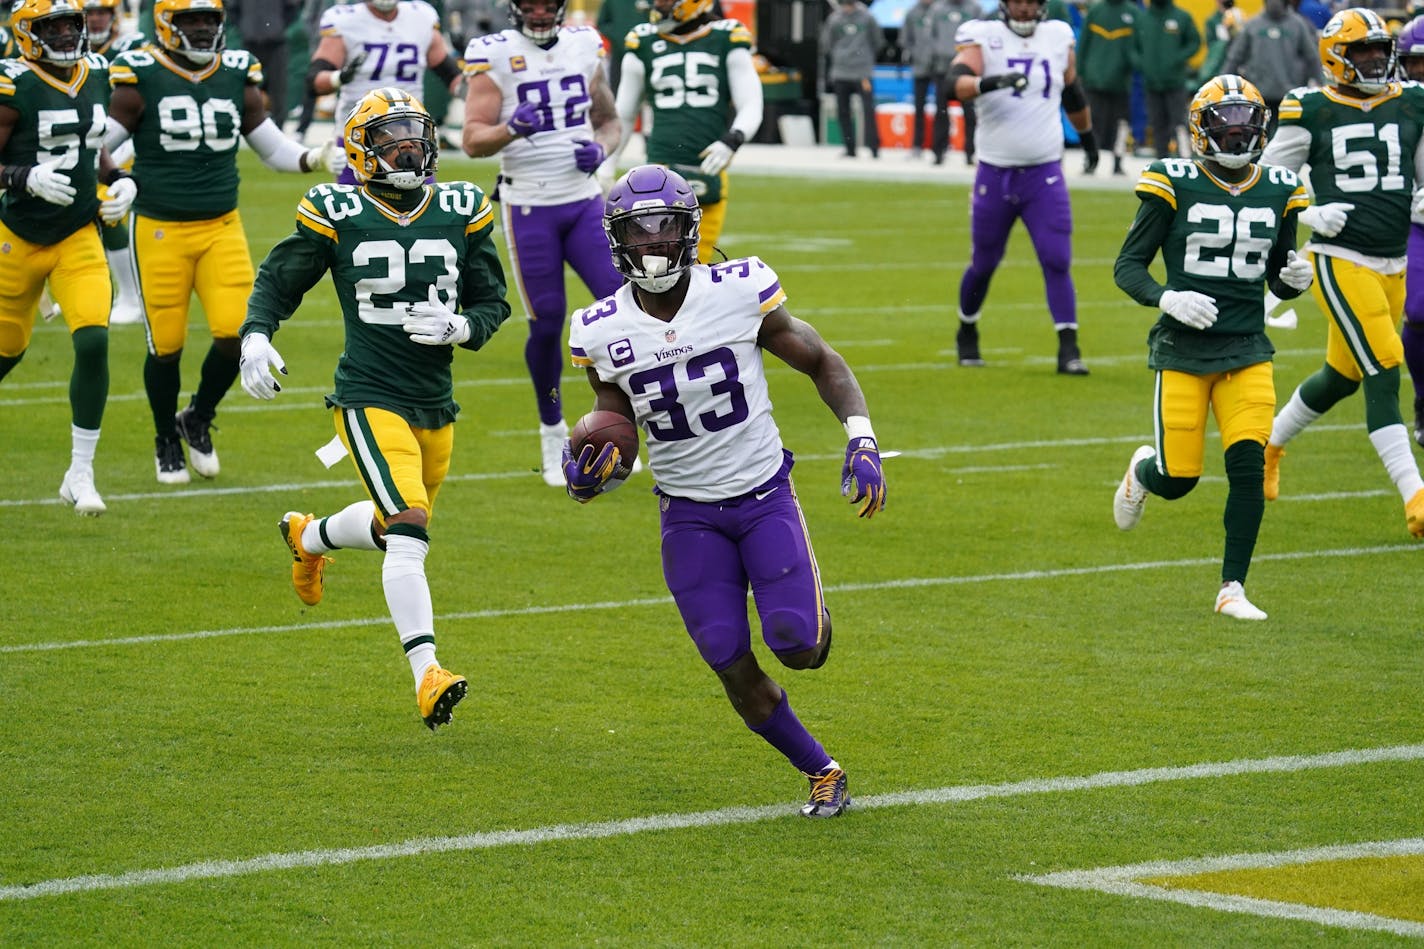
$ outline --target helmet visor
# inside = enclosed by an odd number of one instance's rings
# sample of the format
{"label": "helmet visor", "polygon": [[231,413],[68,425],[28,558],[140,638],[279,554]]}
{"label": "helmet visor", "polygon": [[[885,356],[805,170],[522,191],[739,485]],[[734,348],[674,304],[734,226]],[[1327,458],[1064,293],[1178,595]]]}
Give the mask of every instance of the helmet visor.
{"label": "helmet visor", "polygon": [[614,237],[618,244],[629,248],[678,243],[682,237],[685,214],[674,212],[653,212],[625,216],[610,223]]}

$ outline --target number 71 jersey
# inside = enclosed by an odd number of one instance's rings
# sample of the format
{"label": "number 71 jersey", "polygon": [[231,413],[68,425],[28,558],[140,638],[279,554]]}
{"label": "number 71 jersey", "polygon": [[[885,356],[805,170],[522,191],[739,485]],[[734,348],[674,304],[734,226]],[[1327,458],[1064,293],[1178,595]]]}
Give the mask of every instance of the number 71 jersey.
{"label": "number 71 jersey", "polygon": [[773,417],[759,337],[763,319],[787,298],[775,273],[756,256],[691,268],[688,292],[678,314],[665,323],[640,309],[631,282],[616,293],[572,314],[569,347],[574,366],[594,369],[601,381],[619,386],[628,396],[647,444],[651,470],[660,489],[666,494],[701,501],[718,501],[745,494],[771,478],[782,464],[782,442]]}

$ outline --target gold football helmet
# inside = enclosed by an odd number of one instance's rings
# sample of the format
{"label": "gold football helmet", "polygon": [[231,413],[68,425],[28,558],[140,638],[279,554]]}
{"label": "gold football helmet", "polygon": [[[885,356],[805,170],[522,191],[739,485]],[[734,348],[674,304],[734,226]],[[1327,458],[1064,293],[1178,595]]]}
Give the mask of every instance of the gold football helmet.
{"label": "gold football helmet", "polygon": [[78,0],[20,0],[11,8],[11,31],[16,45],[23,59],[63,66],[75,65],[89,51],[83,10]]}
{"label": "gold football helmet", "polygon": [[1369,96],[1386,90],[1395,70],[1395,45],[1389,27],[1379,15],[1367,8],[1357,7],[1340,11],[1333,15],[1320,34],[1319,47],[1322,66],[1337,86],[1349,86]]}
{"label": "gold football helmet", "polygon": [[350,167],[358,183],[387,184],[402,191],[419,187],[436,171],[438,164],[438,149],[435,124],[425,107],[416,99],[398,88],[386,87],[368,92],[346,118],[343,131],[344,145]]}
{"label": "gold football helmet", "polygon": [[1196,155],[1229,168],[1242,168],[1259,157],[1265,147],[1270,113],[1262,96],[1254,85],[1240,76],[1227,74],[1211,79],[1200,88],[1189,105],[1188,126],[1193,150]]}
{"label": "gold football helmet", "polygon": [[179,54],[198,64],[209,64],[225,47],[224,16],[223,0],[156,0],[154,7],[154,27],[158,44],[165,50]]}
{"label": "gold football helmet", "polygon": [[[120,12],[120,0],[84,0],[83,6],[86,19],[86,29],[91,47],[102,48],[110,41],[114,34]],[[96,28],[95,20],[104,20],[104,25],[100,28]],[[107,20],[103,19],[107,12]]]}
{"label": "gold football helmet", "polygon": [[661,32],[670,32],[711,12],[714,0],[674,0],[670,3],[654,0],[654,8],[650,15],[650,21],[656,24]]}

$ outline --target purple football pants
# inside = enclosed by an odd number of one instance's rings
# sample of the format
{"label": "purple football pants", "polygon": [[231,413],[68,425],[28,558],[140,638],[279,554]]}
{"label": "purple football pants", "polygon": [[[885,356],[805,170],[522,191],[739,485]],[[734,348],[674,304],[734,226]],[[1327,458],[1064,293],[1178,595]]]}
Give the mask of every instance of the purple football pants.
{"label": "purple football pants", "polygon": [[1404,307],[1404,321],[1401,331],[1405,362],[1412,379],[1416,401],[1424,400],[1424,226],[1411,222],[1407,247],[1408,259],[1406,275],[1406,295]]}
{"label": "purple football pants", "polygon": [[751,493],[719,502],[700,502],[664,495],[661,499],[661,547],[664,576],[688,631],[706,664],[716,672],[727,668],[752,649],[746,599],[750,586],[766,644],[775,654],[788,654],[815,648],[827,624],[819,572],[790,476],[793,459],[788,451],[781,471]]}
{"label": "purple football pants", "polygon": [[981,161],[977,165],[971,205],[972,258],[959,287],[959,306],[962,313],[973,316],[982,310],[994,272],[1002,260],[1013,224],[1021,218],[1027,228],[1044,277],[1048,307],[1056,328],[1076,327],[1076,295],[1070,272],[1072,220],[1069,195],[1059,161],[1024,167],[997,167]]}
{"label": "purple football pants", "polygon": [[614,266],[602,223],[604,200],[598,196],[577,202],[550,206],[519,206],[503,202],[503,222],[516,285],[530,318],[525,358],[535,393],[541,423],[554,425],[563,419],[560,385],[562,368],[567,356],[564,333],[567,305],[563,265],[567,262],[596,299],[613,294],[624,281]]}

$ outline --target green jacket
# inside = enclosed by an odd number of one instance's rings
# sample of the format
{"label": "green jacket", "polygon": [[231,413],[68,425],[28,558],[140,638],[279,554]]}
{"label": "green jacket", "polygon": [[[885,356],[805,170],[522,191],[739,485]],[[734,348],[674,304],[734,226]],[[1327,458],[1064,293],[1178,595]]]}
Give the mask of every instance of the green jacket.
{"label": "green jacket", "polygon": [[1130,92],[1132,74],[1137,68],[1135,30],[1141,9],[1130,0],[1097,0],[1087,10],[1080,33],[1077,56],[1077,68],[1086,89],[1115,93]]}
{"label": "green jacket", "polygon": [[1145,88],[1150,91],[1164,91],[1184,88],[1187,84],[1188,62],[1197,52],[1201,45],[1201,34],[1190,13],[1170,0],[1155,0],[1139,11],[1135,34],[1137,62],[1142,74]]}

